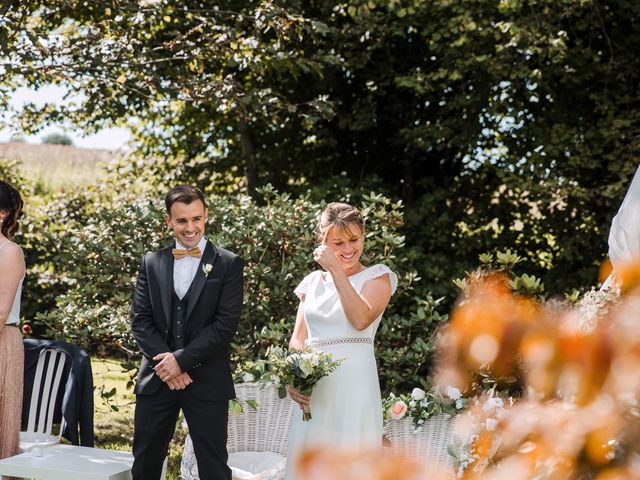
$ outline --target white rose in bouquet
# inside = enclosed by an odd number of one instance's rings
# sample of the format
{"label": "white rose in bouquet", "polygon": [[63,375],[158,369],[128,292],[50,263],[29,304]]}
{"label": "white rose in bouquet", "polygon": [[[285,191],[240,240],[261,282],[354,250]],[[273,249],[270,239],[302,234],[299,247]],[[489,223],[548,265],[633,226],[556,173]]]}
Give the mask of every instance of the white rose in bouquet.
{"label": "white rose in bouquet", "polygon": [[462,395],[460,390],[450,385],[446,387],[446,393],[447,397],[453,400],[457,400],[461,398]]}
{"label": "white rose in bouquet", "polygon": [[426,395],[425,391],[419,388],[414,388],[412,391],[411,395],[414,400],[419,401],[424,399]]}

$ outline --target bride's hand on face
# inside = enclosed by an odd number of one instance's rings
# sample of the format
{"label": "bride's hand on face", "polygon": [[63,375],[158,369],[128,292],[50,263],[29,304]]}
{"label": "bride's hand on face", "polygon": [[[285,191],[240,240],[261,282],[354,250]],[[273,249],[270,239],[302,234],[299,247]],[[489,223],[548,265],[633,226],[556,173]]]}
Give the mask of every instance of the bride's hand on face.
{"label": "bride's hand on face", "polygon": [[313,252],[313,257],[316,262],[323,268],[328,272],[335,271],[342,268],[342,267],[337,257],[333,252],[327,245],[323,243],[318,246]]}
{"label": "bride's hand on face", "polygon": [[290,385],[287,385],[286,389],[290,397],[299,405],[301,409],[305,411],[309,411],[311,396],[306,396],[302,394],[296,389]]}

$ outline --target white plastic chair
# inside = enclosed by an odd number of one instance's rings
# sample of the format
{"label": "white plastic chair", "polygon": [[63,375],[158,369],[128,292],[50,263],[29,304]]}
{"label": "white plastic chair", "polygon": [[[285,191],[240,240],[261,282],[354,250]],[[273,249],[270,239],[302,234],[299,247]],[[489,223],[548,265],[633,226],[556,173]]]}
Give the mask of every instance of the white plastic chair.
{"label": "white plastic chair", "polygon": [[[288,396],[283,399],[278,398],[277,387],[273,385],[264,386],[258,383],[235,384],[236,398],[242,402],[244,411],[239,415],[229,413],[227,449],[230,455],[229,465],[233,467],[233,458],[245,453],[245,461],[249,458],[257,465],[262,460],[268,461],[277,455],[286,460],[289,432],[293,415],[296,411],[296,405]],[[197,465],[191,437],[187,435],[185,442],[181,466],[181,476],[183,480],[199,480]],[[255,478],[262,480],[278,480],[283,479],[285,466],[284,461],[277,471],[266,474],[256,474]],[[252,408],[243,402],[254,399],[257,403],[257,410]]]}
{"label": "white plastic chair", "polygon": [[43,448],[58,444],[65,424],[63,416],[61,421],[60,428],[57,436],[52,434],[56,401],[60,388],[60,383],[66,359],[66,355],[62,352],[52,349],[43,349],[39,355],[32,390],[27,427],[26,431],[20,432],[20,448],[23,453],[35,447]]}

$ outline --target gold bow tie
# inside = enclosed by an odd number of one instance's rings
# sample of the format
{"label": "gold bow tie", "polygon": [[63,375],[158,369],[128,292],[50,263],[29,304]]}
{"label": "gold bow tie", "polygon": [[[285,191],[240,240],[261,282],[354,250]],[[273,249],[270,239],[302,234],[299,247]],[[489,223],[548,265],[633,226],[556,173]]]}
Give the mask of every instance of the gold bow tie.
{"label": "gold bow tie", "polygon": [[172,253],[175,259],[181,259],[188,256],[200,258],[198,257],[201,257],[201,252],[198,246],[195,247],[190,249],[172,249]]}

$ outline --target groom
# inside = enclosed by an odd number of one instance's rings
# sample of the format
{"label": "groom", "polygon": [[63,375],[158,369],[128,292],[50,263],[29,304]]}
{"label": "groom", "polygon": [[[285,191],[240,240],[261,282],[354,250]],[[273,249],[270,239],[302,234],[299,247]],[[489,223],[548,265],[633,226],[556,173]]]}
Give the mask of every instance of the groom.
{"label": "groom", "polygon": [[243,302],[243,261],[237,255],[214,245],[203,236],[208,214],[202,191],[192,186],[179,186],[172,189],[165,197],[166,211],[165,220],[175,236],[175,244],[144,256],[136,284],[132,309],[132,331],[143,355],[137,380],[132,474],[134,480],[155,480],[160,478],[162,467],[180,410],[184,412],[194,447],[200,478],[204,480],[231,480],[231,472],[227,464],[228,455],[226,450],[228,401],[235,396],[230,367],[230,342],[236,332]]}

